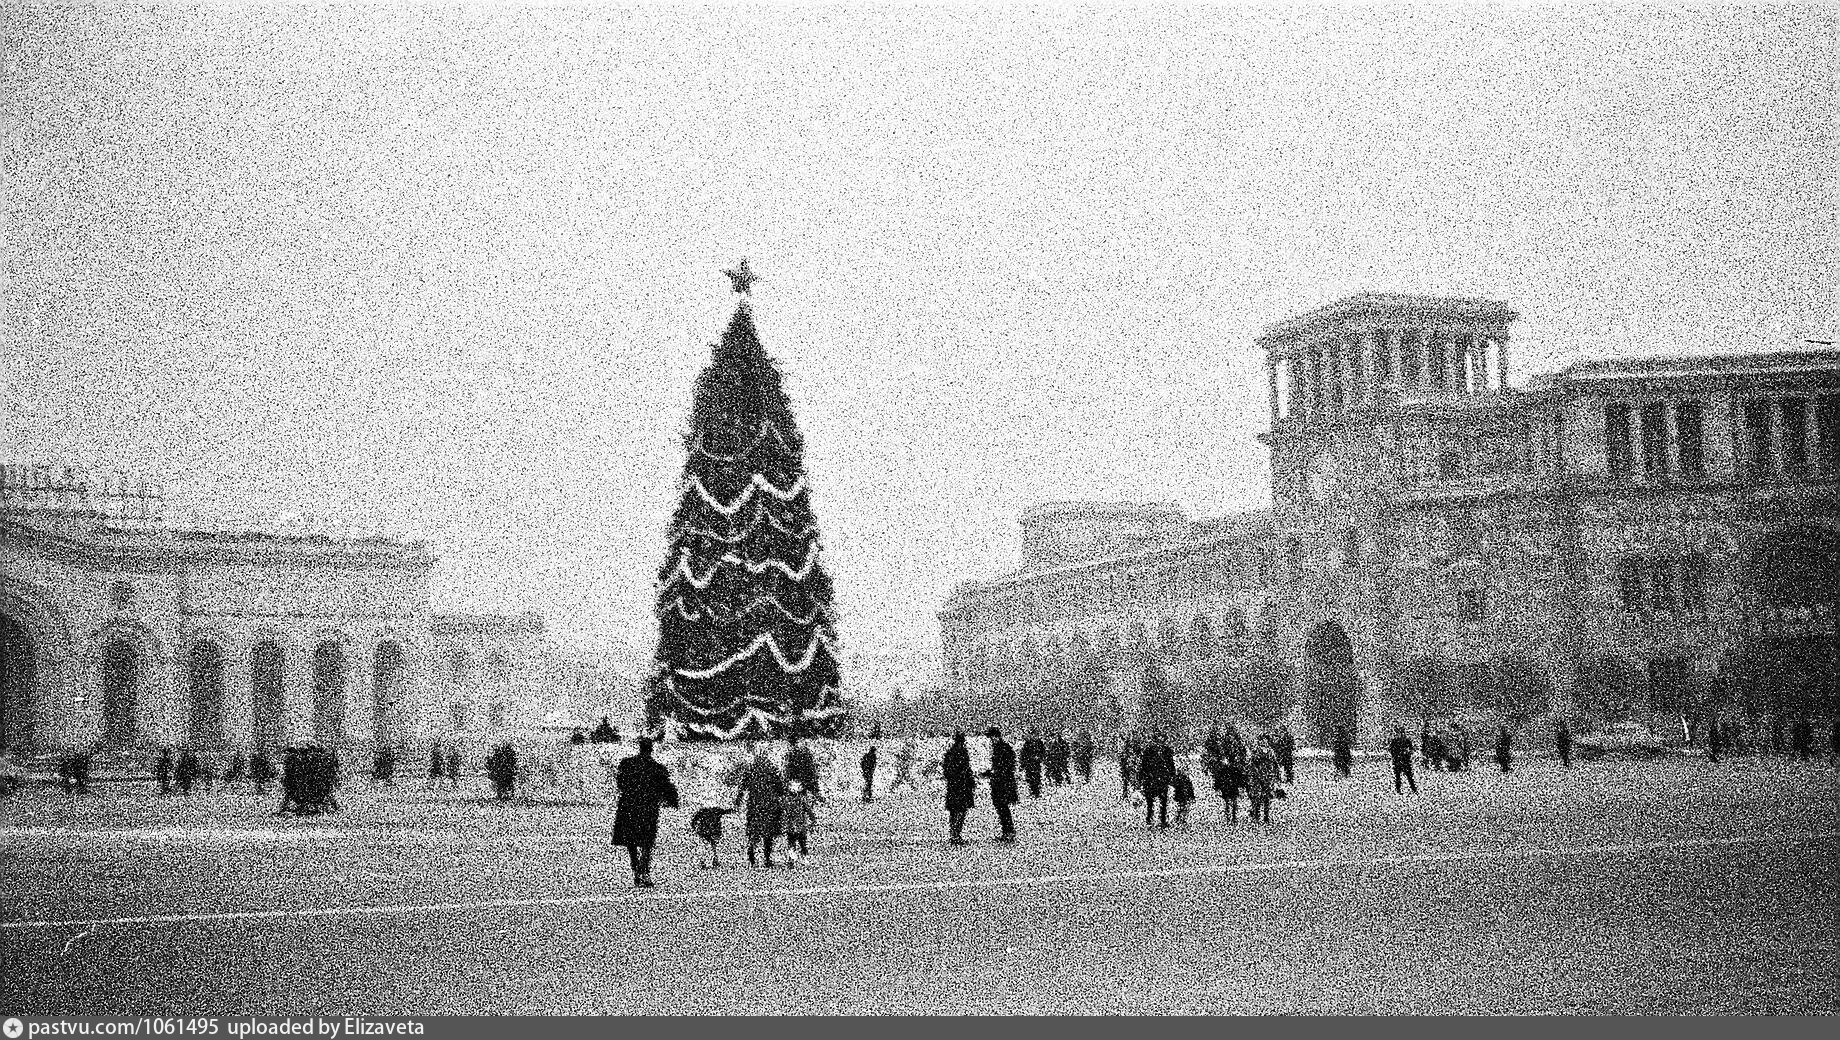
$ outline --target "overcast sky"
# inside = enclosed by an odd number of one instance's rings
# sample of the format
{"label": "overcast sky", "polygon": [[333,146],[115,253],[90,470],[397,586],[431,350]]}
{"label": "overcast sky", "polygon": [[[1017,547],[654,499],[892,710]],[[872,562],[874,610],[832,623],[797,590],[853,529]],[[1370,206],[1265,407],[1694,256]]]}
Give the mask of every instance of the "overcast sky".
{"label": "overcast sky", "polygon": [[566,640],[614,639],[650,651],[651,574],[663,552],[693,382],[734,302],[720,271],[745,255],[767,279],[756,291],[761,336],[787,372],[848,642],[862,648],[930,647],[949,585],[1016,565],[1018,512],[1044,499],[1174,500],[1199,517],[1266,505],[1265,392],[1252,338],[1263,325],[1358,290],[1468,294],[1515,304],[1516,379],[1585,356],[1769,349],[1834,335],[1834,17],[1830,9],[1175,8],[1091,12],[969,8],[166,7],[35,8],[6,2],[1,93],[6,119],[5,459],[121,467],[166,480],[177,518],[206,525],[371,531],[427,538],[438,552],[437,609],[545,611]]}

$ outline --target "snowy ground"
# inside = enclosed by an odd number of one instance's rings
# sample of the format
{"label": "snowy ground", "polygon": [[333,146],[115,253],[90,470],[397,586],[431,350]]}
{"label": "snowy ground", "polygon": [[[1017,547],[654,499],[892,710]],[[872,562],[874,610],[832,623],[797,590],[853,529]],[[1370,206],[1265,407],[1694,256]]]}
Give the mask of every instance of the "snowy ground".
{"label": "snowy ground", "polygon": [[[348,790],[346,812],[312,821],[272,816],[273,800],[226,793],[187,802],[119,788],[79,802],[39,789],[1,803],[0,1009],[50,1014],[513,1011],[1358,1012],[1508,1011],[1835,1012],[1837,775],[1829,764],[1677,759],[1561,768],[1540,759],[1513,773],[1429,774],[1421,798],[1399,798],[1374,764],[1346,783],[1307,763],[1271,827],[1228,827],[1205,790],[1191,830],[1148,833],[1119,795],[1109,763],[1092,787],[1057,791],[1020,807],[1021,844],[947,847],[936,793],[900,791],[868,805],[836,796],[823,810],[810,861],[795,870],[748,871],[731,832],[725,869],[700,872],[683,813],[667,813],[653,892],[632,890],[620,855],[605,844],[610,807],[559,800],[490,803],[480,791]],[[988,804],[979,805],[970,832],[981,839],[996,830]]]}

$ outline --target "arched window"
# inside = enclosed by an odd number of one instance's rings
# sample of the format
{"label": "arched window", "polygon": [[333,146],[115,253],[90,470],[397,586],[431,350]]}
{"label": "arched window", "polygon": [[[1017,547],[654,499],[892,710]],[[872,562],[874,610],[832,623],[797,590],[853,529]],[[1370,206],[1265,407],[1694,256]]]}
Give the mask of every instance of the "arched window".
{"label": "arched window", "polygon": [[285,722],[284,651],[275,641],[266,640],[256,644],[251,650],[250,665],[252,726],[252,742],[259,749],[277,747],[285,743]]}
{"label": "arched window", "polygon": [[126,638],[114,638],[105,645],[103,656],[103,727],[105,741],[114,746],[126,746],[133,743],[137,734],[137,708],[139,677],[139,660],[137,647]]}
{"label": "arched window", "polygon": [[378,645],[374,654],[372,678],[373,703],[372,738],[378,745],[397,744],[398,713],[404,670],[404,655],[400,644],[394,641],[386,641]]}
{"label": "arched window", "polygon": [[223,653],[215,642],[201,640],[193,644],[190,655],[188,673],[188,688],[190,704],[189,739],[194,744],[214,746],[224,742],[223,711]]}
{"label": "arched window", "polygon": [[337,641],[327,640],[317,645],[314,652],[312,675],[315,712],[314,741],[326,746],[332,746],[342,742],[345,735],[346,660],[343,648]]}

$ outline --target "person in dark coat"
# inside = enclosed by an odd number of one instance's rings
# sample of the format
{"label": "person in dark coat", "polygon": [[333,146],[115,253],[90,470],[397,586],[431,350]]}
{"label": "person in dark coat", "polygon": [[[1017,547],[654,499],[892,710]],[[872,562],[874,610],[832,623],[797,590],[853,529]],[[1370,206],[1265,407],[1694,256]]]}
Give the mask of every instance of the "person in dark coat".
{"label": "person in dark coat", "polygon": [[1335,733],[1332,752],[1333,769],[1338,778],[1351,778],[1353,759],[1353,737],[1348,726],[1338,726]]}
{"label": "person in dark coat", "polygon": [[745,799],[744,827],[748,845],[749,865],[757,865],[756,848],[763,850],[765,867],[773,868],[774,844],[781,831],[784,801],[787,790],[787,779],[762,748],[741,776],[734,807],[740,809]]}
{"label": "person in dark coat", "polygon": [[975,803],[975,777],[971,767],[964,731],[960,730],[955,733],[951,744],[945,753],[942,763],[942,769],[945,786],[945,804],[949,821],[949,841],[954,844],[965,844],[962,832],[966,816]]}
{"label": "person in dark coat", "polygon": [[874,776],[876,771],[878,753],[876,747],[872,744],[861,758],[860,766],[863,783],[862,803],[867,804],[873,801]]}
{"label": "person in dark coat", "polygon": [[200,777],[201,767],[197,755],[189,747],[179,753],[173,774],[173,781],[181,795],[190,796],[194,785]]}
{"label": "person in dark coat", "polygon": [[264,796],[268,793],[268,784],[276,778],[277,771],[266,750],[258,750],[252,756],[249,764],[248,773],[257,795]]}
{"label": "person in dark coat", "polygon": [[637,754],[621,760],[616,772],[617,801],[612,830],[612,843],[627,847],[635,887],[654,887],[651,870],[661,808],[678,808],[678,793],[667,768],[653,757],[651,739],[640,739]]}
{"label": "person in dark coat", "polygon": [[1021,744],[1019,751],[1019,760],[1032,799],[1040,799],[1043,777],[1043,768],[1046,756],[1045,745],[1040,739],[1035,729],[1031,728]]}
{"label": "person in dark coat", "polygon": [[1512,759],[1512,748],[1513,738],[1508,728],[1504,726],[1500,730],[1495,743],[1494,757],[1503,774],[1511,773]]}
{"label": "person in dark coat", "polygon": [[1071,755],[1071,747],[1064,730],[1055,733],[1047,743],[1047,780],[1056,787],[1071,784],[1071,774],[1069,766]]}
{"label": "person in dark coat", "polygon": [[[1161,733],[1155,733],[1142,751],[1137,775],[1145,800],[1146,826],[1168,828],[1169,787],[1173,782],[1176,774],[1173,752]],[[1160,807],[1160,824],[1157,818]]]}
{"label": "person in dark coat", "polygon": [[1792,749],[1798,760],[1807,761],[1812,759],[1814,738],[1812,724],[1808,718],[1802,717],[1794,723],[1791,732]]}
{"label": "person in dark coat", "polygon": [[503,801],[509,800],[513,796],[517,772],[517,757],[515,748],[507,741],[499,745],[487,758],[486,769],[498,800]]}
{"label": "person in dark coat", "polygon": [[1129,801],[1137,787],[1136,772],[1142,752],[1142,746],[1134,735],[1126,734],[1121,737],[1118,757],[1121,782],[1121,800]]}
{"label": "person in dark coat", "polygon": [[784,778],[787,783],[802,783],[806,791],[819,801],[823,800],[818,781],[818,774],[815,758],[809,748],[801,745],[797,736],[788,737],[788,748],[784,764]]}
{"label": "person in dark coat", "polygon": [[156,776],[160,785],[160,794],[170,796],[173,792],[173,778],[175,767],[174,755],[172,749],[162,747],[156,766]]}
{"label": "person in dark coat", "polygon": [[1573,740],[1572,735],[1565,720],[1561,718],[1556,721],[1555,730],[1555,745],[1563,766],[1568,769],[1572,766]]}
{"label": "person in dark coat", "polygon": [[1010,807],[1019,801],[1016,771],[1017,762],[1015,750],[1002,737],[1000,729],[993,726],[985,733],[991,742],[991,768],[984,774],[989,780],[992,803],[997,812],[1000,828],[999,841],[1013,843],[1017,838]]}
{"label": "person in dark coat", "polygon": [[1389,743],[1389,751],[1392,761],[1396,793],[1403,793],[1408,783],[1413,794],[1418,794],[1418,786],[1414,777],[1412,757],[1415,749],[1411,740],[1403,726],[1398,726],[1394,736]]}
{"label": "person in dark coat", "polygon": [[395,749],[385,744],[377,749],[374,756],[372,779],[373,787],[380,785],[393,787],[396,764]]}
{"label": "person in dark coat", "polygon": [[1089,731],[1082,728],[1077,735],[1071,749],[1073,762],[1081,777],[1082,783],[1090,783],[1092,779],[1095,750],[1093,739]]}
{"label": "person in dark coat", "polygon": [[1282,771],[1284,783],[1294,783],[1294,773],[1296,741],[1287,724],[1281,722],[1271,743]]}
{"label": "person in dark coat", "polygon": [[463,765],[461,752],[457,746],[449,746],[446,751],[446,775],[451,789],[458,790],[460,786],[462,766]]}
{"label": "person in dark coat", "polygon": [[428,784],[428,790],[435,790],[445,771],[445,758],[440,742],[436,741],[431,747],[429,763],[427,772]]}
{"label": "person in dark coat", "polygon": [[1707,734],[1706,738],[1708,760],[1712,763],[1717,763],[1721,761],[1725,747],[1726,730],[1725,725],[1715,714],[1707,725]]}

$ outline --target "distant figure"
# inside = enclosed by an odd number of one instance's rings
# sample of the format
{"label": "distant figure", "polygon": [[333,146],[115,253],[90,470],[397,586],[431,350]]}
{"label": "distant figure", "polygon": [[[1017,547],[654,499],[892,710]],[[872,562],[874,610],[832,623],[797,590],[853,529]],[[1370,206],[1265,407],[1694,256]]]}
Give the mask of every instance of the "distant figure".
{"label": "distant figure", "polygon": [[1707,756],[1710,763],[1720,763],[1725,748],[1726,726],[1715,714],[1707,724]]}
{"label": "distant figure", "polygon": [[1448,763],[1448,749],[1439,731],[1431,729],[1428,724],[1421,729],[1420,757],[1425,765],[1435,771],[1444,771]]}
{"label": "distant figure", "polygon": [[247,762],[244,754],[240,749],[233,753],[230,763],[226,766],[222,780],[227,786],[239,782],[244,778],[247,772]]}
{"label": "distant figure", "polygon": [[446,752],[446,775],[451,789],[459,790],[462,767],[462,754],[457,746],[449,746]]}
{"label": "distant figure", "polygon": [[171,795],[173,791],[173,780],[175,768],[174,755],[171,748],[163,747],[160,752],[156,766],[156,777],[159,783],[161,795]]}
{"label": "distant figure", "polygon": [[89,787],[90,766],[92,751],[85,749],[77,749],[60,760],[58,772],[60,786],[66,793],[77,795],[88,793]]}
{"label": "distant figure", "polygon": [[1121,784],[1121,800],[1130,801],[1137,786],[1136,770],[1142,753],[1142,747],[1135,736],[1129,734],[1121,735],[1118,755]]}
{"label": "distant figure", "polygon": [[1812,724],[1808,718],[1802,716],[1793,725],[1791,733],[1792,749],[1798,760],[1807,761],[1813,758],[1813,745],[1814,741]]}
{"label": "distant figure", "polygon": [[1043,768],[1046,756],[1045,745],[1034,728],[1030,728],[1021,744],[1019,751],[1019,761],[1032,799],[1040,799],[1043,777]]}
{"label": "distant figure", "polygon": [[1078,733],[1071,749],[1072,762],[1080,775],[1082,783],[1090,783],[1092,779],[1095,749],[1091,732],[1082,728]]}
{"label": "distant figure", "polygon": [[784,808],[784,827],[787,839],[787,854],[788,866],[793,866],[809,855],[809,833],[815,824],[815,801],[811,793],[802,782],[791,782],[789,786]]}
{"label": "distant figure", "polygon": [[1512,750],[1513,738],[1508,728],[1504,726],[1500,730],[1495,742],[1494,757],[1503,774],[1511,773],[1512,761]]}
{"label": "distant figure", "polygon": [[[1138,770],[1138,778],[1145,801],[1146,827],[1168,828],[1169,788],[1175,777],[1173,752],[1160,732],[1154,734],[1142,750]],[[1160,808],[1160,825],[1157,821]]]}
{"label": "distant figure", "polygon": [[255,793],[261,797],[268,794],[268,786],[276,777],[277,771],[266,750],[258,750],[252,755],[248,769],[249,776],[253,784]]}
{"label": "distant figure", "polygon": [[1334,771],[1338,778],[1351,778],[1353,758],[1353,738],[1348,726],[1338,726],[1335,733],[1332,754],[1332,759]]}
{"label": "distant figure", "polygon": [[627,847],[635,887],[654,887],[651,872],[653,852],[656,843],[659,814],[662,807],[676,808],[679,803],[678,793],[665,766],[652,757],[652,741],[641,738],[636,754],[621,760],[616,775],[617,801],[612,830],[612,844]]}
{"label": "distant figure", "polygon": [[872,744],[861,758],[860,767],[863,782],[862,803],[867,804],[873,802],[874,778],[877,766],[877,747]]}
{"label": "distant figure", "polygon": [[961,729],[955,733],[942,761],[942,769],[945,786],[945,806],[948,813],[949,841],[953,844],[965,844],[962,832],[966,816],[975,803],[975,779],[970,763],[965,734]]}
{"label": "distant figure", "polygon": [[1428,769],[1434,769],[1441,768],[1441,763],[1435,762],[1433,755],[1433,733],[1428,720],[1422,721],[1418,750],[1420,757],[1420,765]]}
{"label": "distant figure", "polygon": [[999,842],[1012,843],[1017,839],[1010,807],[1019,801],[1016,772],[1016,753],[1003,738],[999,727],[992,726],[985,733],[991,744],[991,768],[985,774],[989,781],[993,806],[996,810],[1000,826]]}
{"label": "distant figure", "polygon": [[505,742],[496,747],[488,756],[486,762],[486,770],[492,784],[496,798],[501,801],[508,801],[513,795],[517,777],[518,756],[512,744]]}
{"label": "distant figure", "polygon": [[1294,783],[1294,770],[1296,741],[1287,724],[1281,722],[1271,742],[1271,746],[1282,770],[1284,783]]}
{"label": "distant figure", "polygon": [[1453,768],[1459,770],[1469,770],[1473,755],[1473,742],[1471,733],[1464,725],[1459,722],[1453,725],[1456,736],[1456,747],[1453,759]]}
{"label": "distant figure", "polygon": [[1059,730],[1047,741],[1047,778],[1049,783],[1056,786],[1063,786],[1071,783],[1071,774],[1069,766],[1071,758],[1071,746],[1064,730]]}
{"label": "distant figure", "polygon": [[1418,790],[1413,771],[1412,755],[1415,749],[1403,726],[1398,726],[1394,736],[1389,743],[1389,752],[1391,756],[1396,792],[1403,794],[1408,783],[1413,794],[1417,794]]}
{"label": "distant figure", "polygon": [[1173,795],[1176,806],[1175,826],[1179,828],[1188,828],[1190,810],[1196,796],[1194,785],[1185,768],[1178,768],[1172,786]]}
{"label": "distant figure", "polygon": [[798,737],[794,735],[787,738],[789,747],[784,761],[784,778],[789,783],[802,783],[813,797],[822,800],[822,793],[819,788],[818,773],[815,759],[809,748],[801,744]]}
{"label": "distant figure", "polygon": [[904,785],[914,790],[918,789],[913,774],[913,769],[918,757],[917,738],[909,737],[897,752],[895,763],[896,774],[890,785],[890,789]]}
{"label": "distant figure", "polygon": [[734,805],[738,810],[746,800],[745,820],[749,865],[757,865],[756,849],[764,851],[764,867],[773,868],[774,845],[781,831],[784,800],[787,788],[786,778],[764,749],[757,750],[754,760],[742,774]]}
{"label": "distant figure", "polygon": [[699,866],[705,869],[719,868],[719,847],[723,833],[723,817],[735,810],[725,806],[705,806],[695,811],[690,818],[690,828],[705,845],[708,851],[707,857],[699,859]]}
{"label": "distant figure", "polygon": [[201,769],[198,757],[192,749],[186,748],[179,753],[173,773],[173,782],[181,795],[190,797],[193,787],[200,777]]}
{"label": "distant figure", "polygon": [[1555,728],[1555,745],[1563,766],[1568,769],[1572,766],[1573,738],[1565,719],[1561,718],[1556,721]]}
{"label": "distant figure", "polygon": [[1276,796],[1280,773],[1280,765],[1273,743],[1273,737],[1262,736],[1251,752],[1246,769],[1249,812],[1248,817],[1251,822],[1270,823],[1270,804]]}
{"label": "distant figure", "polygon": [[396,757],[394,749],[386,744],[376,750],[373,763],[372,786],[394,786],[394,776],[396,765]]}
{"label": "distant figure", "polygon": [[591,734],[590,739],[591,743],[604,744],[619,743],[619,732],[612,726],[609,718],[604,715]]}
{"label": "distant figure", "polygon": [[445,772],[445,760],[442,747],[438,740],[431,747],[429,764],[427,772],[427,789],[432,791],[437,787]]}

